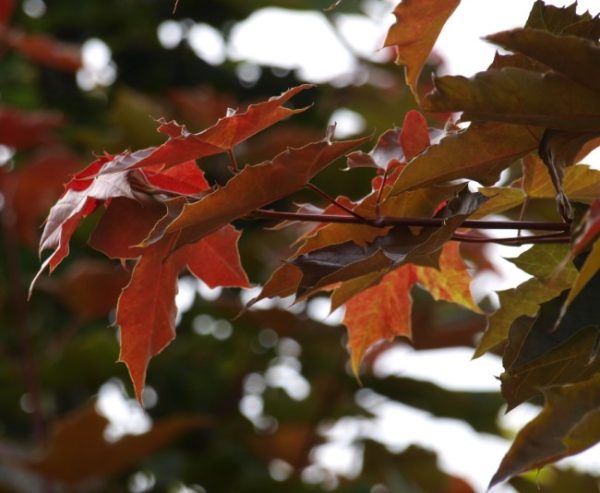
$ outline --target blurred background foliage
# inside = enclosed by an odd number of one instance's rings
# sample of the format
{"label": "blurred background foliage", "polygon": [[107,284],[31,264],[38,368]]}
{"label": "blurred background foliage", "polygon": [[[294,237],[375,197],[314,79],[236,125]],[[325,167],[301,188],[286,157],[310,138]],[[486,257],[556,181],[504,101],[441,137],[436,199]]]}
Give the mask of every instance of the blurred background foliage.
{"label": "blurred background foliage", "polygon": [[[324,11],[332,1],[181,0],[174,15],[172,2],[163,0],[0,1],[0,160],[2,261],[0,275],[0,491],[211,492],[301,491],[452,493],[476,491],[466,481],[441,470],[434,453],[415,446],[394,451],[376,440],[373,425],[378,406],[397,401],[439,417],[465,420],[475,431],[502,436],[497,420],[503,404],[499,394],[487,392],[454,392],[424,381],[390,376],[378,379],[369,368],[386,346],[372,353],[360,386],[348,371],[343,327],[323,323],[313,313],[318,301],[289,308],[277,302],[253,311],[241,311],[250,296],[234,290],[210,290],[187,277],[181,281],[180,317],[177,340],[150,364],[145,413],[135,406],[124,365],[117,365],[118,335],[110,323],[116,298],[128,275],[85,245],[97,217],[91,217],[75,235],[68,263],[50,278],[44,278],[28,303],[27,287],[39,265],[36,247],[41,222],[69,174],[91,161],[93,154],[140,148],[161,142],[154,118],[176,119],[194,132],[209,126],[227,111],[277,94],[304,81],[295,69],[267,66],[229,56],[225,46],[236,26],[263,7],[280,7],[314,12],[327,22],[353,60],[352,69],[299,96],[294,104],[315,107],[240,146],[237,153],[239,163],[258,163],[284,149],[321,138],[328,124],[337,119],[340,133],[379,133],[401,122],[406,111],[416,106],[388,52],[360,55],[339,28],[341,16],[364,17],[391,9],[389,2],[345,0],[334,11]],[[443,303],[433,305],[428,294],[414,288],[415,348],[424,349],[470,345],[483,324],[483,318]],[[263,283],[289,250],[295,232],[263,230],[267,223],[246,220],[241,247],[244,265],[254,283]],[[586,485],[576,491],[599,491],[597,479],[553,468],[533,482],[526,478],[512,481],[516,491],[534,491],[536,481],[552,492],[573,491],[572,484]],[[317,183],[330,193],[359,197],[370,189],[370,171],[354,170],[340,176],[341,163],[318,176]],[[342,422],[351,427],[345,453],[352,457],[348,474],[338,475],[321,459],[331,432]],[[222,181],[223,156],[201,163],[212,180]],[[220,39],[222,54],[216,57],[202,47]],[[355,128],[344,129],[342,110],[351,115]],[[307,192],[292,197],[297,203],[316,199]],[[480,250],[470,252],[477,265],[486,266]],[[435,66],[430,66],[422,78],[426,84]]]}

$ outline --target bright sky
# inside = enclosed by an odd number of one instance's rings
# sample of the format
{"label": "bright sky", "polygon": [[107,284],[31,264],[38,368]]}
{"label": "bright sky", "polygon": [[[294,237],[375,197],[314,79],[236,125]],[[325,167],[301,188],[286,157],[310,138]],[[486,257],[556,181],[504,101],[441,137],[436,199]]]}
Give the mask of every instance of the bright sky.
{"label": "bright sky", "polygon": [[[379,58],[384,54],[378,50],[393,19],[390,13],[397,1],[381,2],[365,0],[363,4],[366,15],[335,15],[335,22],[345,39],[341,41],[323,15],[315,12],[298,12],[275,8],[263,8],[233,27],[228,43],[215,28],[199,22],[190,28],[169,19],[162,23],[157,33],[162,45],[172,49],[184,41],[206,62],[217,65],[229,59],[239,62],[238,75],[246,84],[253,84],[260,74],[259,63],[298,71],[300,77],[313,82],[348,83],[347,75],[356,67],[356,60],[345,44],[363,56]],[[397,449],[416,442],[437,451],[444,468],[468,479],[478,491],[483,491],[509,444],[506,440],[474,433],[468,426],[456,420],[433,418],[426,413],[402,405],[374,403],[365,398],[365,406],[372,408],[380,418],[366,433]],[[523,25],[534,0],[464,0],[442,31],[435,49],[445,60],[444,73],[470,75],[486,68],[492,60],[495,48],[481,39],[484,35]],[[398,374],[431,381],[449,388],[465,390],[498,390],[499,385],[495,377],[502,372],[499,358],[488,356],[472,362],[470,349],[419,352],[403,347],[392,350],[382,358],[377,367],[379,374]],[[318,455],[320,462],[340,472],[356,472],[356,455],[348,441],[365,427],[351,420],[330,429],[331,444],[321,449]],[[108,85],[116,78],[116,68],[111,61],[110,50],[99,40],[90,40],[84,50],[85,67],[77,77],[82,89],[91,89],[95,84]],[[499,279],[481,279],[473,289],[481,295],[493,284],[495,289],[505,289],[523,281],[525,275],[506,262],[503,267],[504,277]],[[504,424],[515,431],[537,413],[532,406],[522,406],[501,419]],[[357,115],[342,109],[337,114],[339,134],[364,131]],[[309,383],[283,365],[279,371],[290,382],[297,382],[298,389],[289,388],[288,393],[294,398],[310,395]],[[241,412],[252,419],[260,417],[263,402],[255,394],[241,404]],[[600,11],[599,0],[579,0],[578,11],[590,10],[593,15]],[[115,420],[124,419],[123,404],[101,408]],[[590,451],[569,462],[588,469],[594,464]],[[181,284],[180,306],[184,307],[195,287]],[[100,395],[114,403],[118,393],[114,387],[107,386]],[[316,318],[324,318],[326,311],[316,300],[311,309]],[[518,249],[496,247],[496,253],[517,255]],[[492,493],[513,492],[509,486],[500,485]],[[208,298],[215,294],[199,285],[200,294]],[[547,0],[548,4],[563,6],[571,2]],[[42,0],[28,0],[25,5],[37,6]],[[277,385],[277,375],[271,375],[272,381],[267,383]]]}

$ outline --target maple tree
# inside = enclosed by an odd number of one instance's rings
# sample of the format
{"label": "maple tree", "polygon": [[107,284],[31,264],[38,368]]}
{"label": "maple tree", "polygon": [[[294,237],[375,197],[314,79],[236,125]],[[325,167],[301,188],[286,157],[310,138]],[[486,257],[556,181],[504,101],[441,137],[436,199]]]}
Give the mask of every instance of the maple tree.
{"label": "maple tree", "polygon": [[[329,89],[280,78],[267,99],[262,88],[246,106],[213,88],[173,89],[157,103],[143,94],[117,93],[112,111],[125,137],[112,140],[100,132],[70,136],[63,112],[0,106],[0,143],[14,149],[17,166],[0,174],[5,258],[3,305],[18,334],[19,359],[37,446],[23,451],[11,443],[2,460],[31,475],[35,484],[51,492],[55,482],[73,488],[120,475],[185,433],[219,433],[232,448],[241,430],[234,419],[247,377],[267,362],[274,347],[285,357],[285,340],[298,339],[307,355],[307,376],[322,402],[282,415],[280,427],[262,435],[245,434],[245,452],[263,461],[283,460],[296,473],[311,467],[310,452],[321,440],[315,428],[323,419],[362,412],[352,398],[358,382],[384,396],[442,416],[466,420],[475,430],[502,434],[495,420],[503,401],[493,393],[465,393],[459,403],[448,402],[458,395],[424,382],[372,375],[373,363],[391,342],[402,337],[418,349],[475,344],[475,358],[491,351],[503,357],[500,391],[509,410],[527,401],[544,404],[540,414],[520,431],[491,481],[492,486],[508,479],[517,491],[529,491],[527,480],[515,476],[582,451],[600,441],[598,355],[600,271],[600,172],[580,162],[600,143],[600,18],[536,1],[523,28],[489,35],[487,40],[503,50],[486,70],[471,77],[435,76],[431,87],[422,73],[436,70],[426,64],[437,37],[460,0],[402,0],[393,11],[396,18],[383,43],[405,69],[382,63],[394,82],[387,90],[371,85]],[[101,437],[107,421],[90,402],[73,411],[73,403],[95,392],[69,393],[49,436],[41,386],[44,368],[35,362],[37,346],[57,347],[62,360],[74,359],[93,388],[120,370],[93,370],[95,348],[114,348],[101,319],[114,309],[120,352],[137,400],[143,403],[145,385],[156,386],[163,402],[180,402],[179,415],[164,407],[149,432],[108,443]],[[463,480],[441,471],[429,452],[412,447],[390,461],[379,444],[364,437],[364,485],[341,484],[340,491],[361,491],[383,481],[392,469],[419,491],[475,491]],[[14,3],[4,2],[0,11],[0,40],[10,65],[36,67],[43,74],[68,74],[82,68],[78,45],[12,26]],[[469,290],[473,274],[491,267],[485,244],[534,245],[512,262],[532,277],[513,289],[499,292],[499,307],[476,303]],[[347,104],[388,128],[377,137],[336,138],[336,128],[309,114],[330,103],[334,93],[336,105]],[[332,309],[346,307],[343,322],[354,380],[346,374],[344,352],[330,355],[340,336],[307,316],[303,301],[329,295]],[[244,307],[235,290],[223,291],[216,300],[196,299],[191,314],[177,312],[178,285],[193,277],[209,288],[247,288],[262,280],[260,292]],[[236,329],[229,348],[193,338],[182,327],[211,331],[219,323],[259,330],[263,346],[252,353],[252,336]],[[96,140],[109,149],[85,167],[78,151]],[[296,308],[254,309],[259,301],[293,296]],[[59,337],[39,336],[44,316],[68,327]],[[39,242],[41,265],[31,256],[39,222],[48,211]],[[205,471],[229,454],[215,442]],[[239,491],[268,490],[263,476]],[[7,101],[28,99],[8,84]],[[219,489],[226,483],[212,479],[207,471],[202,480]],[[77,443],[81,435],[92,449],[83,455]],[[299,492],[308,487],[299,474],[292,477]],[[182,380],[161,380],[175,367]],[[230,15],[243,17],[252,6],[244,5]],[[143,123],[127,121],[134,113],[143,114]],[[553,488],[568,474],[557,470]],[[275,395],[274,408],[290,407]],[[338,1],[331,10],[353,7]],[[49,278],[64,260],[68,267]],[[23,280],[30,281],[28,306]]]}

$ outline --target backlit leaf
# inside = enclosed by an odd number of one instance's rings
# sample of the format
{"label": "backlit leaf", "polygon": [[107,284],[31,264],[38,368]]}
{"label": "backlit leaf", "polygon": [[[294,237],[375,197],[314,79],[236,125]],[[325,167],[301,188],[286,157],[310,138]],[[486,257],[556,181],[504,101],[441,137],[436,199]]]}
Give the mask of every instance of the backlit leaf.
{"label": "backlit leaf", "polygon": [[419,75],[431,51],[438,36],[447,20],[459,4],[461,0],[404,0],[393,9],[396,21],[390,28],[384,42],[385,47],[396,47],[396,64],[405,65],[405,80],[417,98],[417,83]]}
{"label": "backlit leaf", "polygon": [[[556,192],[549,175],[548,169],[544,165],[538,156],[532,155],[526,156],[523,160],[523,179],[515,182],[509,187],[489,187],[478,190],[489,198],[473,215],[473,219],[481,218],[491,214],[507,211],[522,204],[526,198],[531,199],[550,199],[555,197]],[[571,201],[589,204],[600,195],[600,171],[591,168],[586,165],[569,166],[565,171],[563,182],[563,190]]]}
{"label": "backlit leaf", "polygon": [[384,275],[378,284],[359,293],[346,302],[346,310],[343,323],[348,329],[348,347],[350,351],[353,371],[358,376],[361,360],[368,348],[379,341],[391,340],[397,336],[412,337],[411,316],[412,300],[410,290],[415,283],[419,283],[431,293],[436,300],[445,300],[459,304],[476,312],[480,311],[470,292],[470,278],[466,266],[459,253],[458,243],[449,242],[444,245],[439,260],[439,269],[412,265],[404,265]]}

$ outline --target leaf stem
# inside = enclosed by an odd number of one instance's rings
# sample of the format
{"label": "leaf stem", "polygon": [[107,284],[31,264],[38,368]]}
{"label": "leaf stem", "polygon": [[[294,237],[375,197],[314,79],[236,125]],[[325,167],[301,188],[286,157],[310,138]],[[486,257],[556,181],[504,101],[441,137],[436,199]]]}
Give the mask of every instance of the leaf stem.
{"label": "leaf stem", "polygon": [[518,245],[530,243],[567,243],[571,240],[570,236],[562,233],[545,234],[525,236],[507,237],[496,238],[472,236],[465,234],[457,233],[452,236],[451,240],[455,241],[477,243],[496,243],[512,245]]}
{"label": "leaf stem", "polygon": [[230,164],[230,168],[235,175],[239,172],[239,168],[235,154],[232,147],[227,152],[229,158]]}
{"label": "leaf stem", "polygon": [[312,183],[308,183],[306,186],[318,194],[322,197],[329,202],[352,216],[361,222],[368,223],[369,219],[366,218],[352,210],[340,203],[335,199]]}

